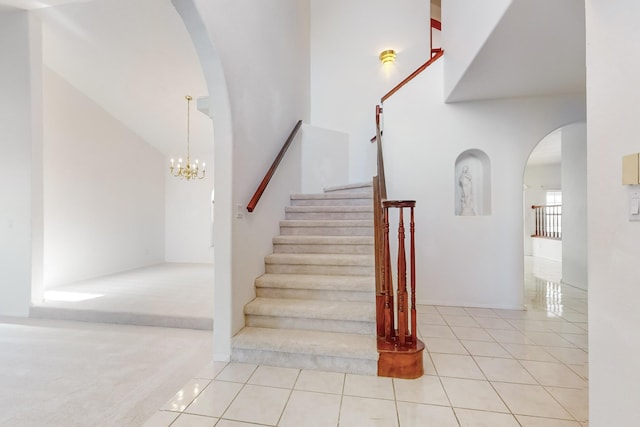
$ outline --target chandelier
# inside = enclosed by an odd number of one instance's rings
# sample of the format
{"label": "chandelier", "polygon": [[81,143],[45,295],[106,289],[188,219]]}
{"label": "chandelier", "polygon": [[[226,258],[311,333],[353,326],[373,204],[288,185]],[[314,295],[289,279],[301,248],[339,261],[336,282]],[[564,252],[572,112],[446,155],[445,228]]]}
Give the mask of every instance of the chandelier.
{"label": "chandelier", "polygon": [[190,103],[192,98],[189,94],[184,97],[187,101],[187,149],[186,164],[183,166],[183,159],[179,157],[177,165],[175,164],[175,160],[171,157],[170,173],[175,177],[188,180],[194,179],[203,179],[205,176],[205,163],[203,162],[200,167],[198,159],[196,159],[194,163],[191,163],[190,158],[190,134],[189,130],[190,126]]}

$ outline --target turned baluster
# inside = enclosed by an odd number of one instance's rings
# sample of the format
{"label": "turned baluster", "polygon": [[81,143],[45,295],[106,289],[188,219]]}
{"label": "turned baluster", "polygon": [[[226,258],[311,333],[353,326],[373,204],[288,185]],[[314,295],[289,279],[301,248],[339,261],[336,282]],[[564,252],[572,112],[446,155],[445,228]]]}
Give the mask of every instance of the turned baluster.
{"label": "turned baluster", "polygon": [[411,276],[410,275],[411,284],[411,343],[415,345],[416,344],[417,322],[416,299],[416,282],[415,259],[415,233],[414,210],[414,206],[410,206],[410,251],[410,266]]}
{"label": "turned baluster", "polygon": [[383,283],[384,289],[384,295],[385,305],[384,309],[385,325],[385,340],[390,343],[395,335],[394,318],[393,307],[394,307],[392,282],[391,275],[389,236],[389,214],[388,209],[385,205],[383,212],[383,228],[384,250],[383,275],[384,279]]}
{"label": "turned baluster", "polygon": [[404,225],[404,214],[403,207],[399,206],[398,244],[398,262],[397,266],[398,282],[398,331],[399,345],[404,346],[406,342],[408,323],[406,308],[407,308],[406,270],[405,238]]}

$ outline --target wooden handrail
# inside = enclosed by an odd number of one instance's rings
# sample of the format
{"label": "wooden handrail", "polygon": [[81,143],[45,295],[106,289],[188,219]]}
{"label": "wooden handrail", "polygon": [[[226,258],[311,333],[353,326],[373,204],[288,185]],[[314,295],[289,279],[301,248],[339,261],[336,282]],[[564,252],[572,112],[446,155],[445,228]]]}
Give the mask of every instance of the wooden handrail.
{"label": "wooden handrail", "polygon": [[440,50],[431,57],[427,62],[422,65],[392,89],[384,95],[381,99],[382,103],[394,94],[401,88],[405,85],[412,80],[438,59],[443,56],[445,50]]}
{"label": "wooden handrail", "polygon": [[294,127],[274,161],[272,165],[264,177],[250,201],[246,208],[248,212],[253,212],[257,204],[271,179],[275,173],[278,166],[296,135],[302,124],[302,120],[299,120]]}
{"label": "wooden handrail", "polygon": [[435,56],[438,52],[442,51],[441,47],[438,47],[434,48],[433,43],[433,31],[434,29],[440,31],[442,30],[441,22],[435,19],[431,18],[430,33],[430,47],[431,57]]}

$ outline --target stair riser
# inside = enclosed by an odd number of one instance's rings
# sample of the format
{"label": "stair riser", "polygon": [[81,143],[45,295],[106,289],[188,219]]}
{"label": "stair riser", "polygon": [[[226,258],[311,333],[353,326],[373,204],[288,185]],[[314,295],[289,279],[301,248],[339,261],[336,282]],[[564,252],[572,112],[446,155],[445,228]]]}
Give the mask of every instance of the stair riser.
{"label": "stair riser", "polygon": [[290,220],[373,220],[373,212],[286,212],[285,219]]}
{"label": "stair riser", "polygon": [[362,322],[342,320],[302,318],[273,316],[245,315],[245,325],[252,327],[259,327],[275,329],[295,329],[334,332],[342,333],[371,334],[375,334],[375,322]]}
{"label": "stair riser", "polygon": [[281,367],[316,370],[364,375],[377,375],[377,360],[317,355],[259,350],[232,348],[231,361],[242,363],[262,364]]}
{"label": "stair riser", "polygon": [[364,276],[374,276],[374,270],[372,266],[346,266],[324,265],[312,265],[280,264],[266,264],[266,273],[281,274],[310,274],[333,275]]}
{"label": "stair riser", "polygon": [[314,300],[337,301],[368,302],[375,302],[375,297],[374,292],[340,291],[332,290],[321,290],[299,289],[267,288],[256,287],[256,295],[259,297],[274,298],[297,299],[309,299]]}
{"label": "stair riser", "polygon": [[310,244],[306,245],[280,244],[273,244],[274,253],[304,253],[327,254],[356,254],[361,255],[372,254],[374,253],[374,249],[373,245],[330,245]]}
{"label": "stair riser", "polygon": [[325,191],[324,195],[325,194],[329,195],[336,194],[358,194],[367,193],[372,194],[372,187],[368,186],[370,187],[360,187],[348,189],[333,190]]}
{"label": "stair riser", "polygon": [[64,320],[97,323],[120,324],[148,326],[203,330],[213,330],[213,319],[194,317],[177,316],[126,312],[111,312],[91,310],[50,307],[39,307],[31,306],[29,316],[30,318]]}
{"label": "stair riser", "polygon": [[291,205],[294,206],[372,206],[373,203],[371,198],[358,198],[336,199],[329,198],[325,199],[295,199],[291,200]]}
{"label": "stair riser", "polygon": [[281,235],[296,235],[319,236],[373,236],[373,227],[332,227],[300,226],[281,226],[280,229]]}

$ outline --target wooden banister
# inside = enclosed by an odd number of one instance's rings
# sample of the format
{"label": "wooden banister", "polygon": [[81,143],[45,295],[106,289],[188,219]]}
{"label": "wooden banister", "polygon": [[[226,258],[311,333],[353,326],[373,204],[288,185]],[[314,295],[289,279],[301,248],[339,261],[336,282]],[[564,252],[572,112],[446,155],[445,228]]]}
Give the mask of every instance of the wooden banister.
{"label": "wooden banister", "polygon": [[401,88],[412,80],[417,76],[438,59],[443,56],[445,50],[440,50],[433,55],[427,62],[422,65],[412,73],[406,78],[398,84],[381,98],[382,103],[394,94]]}
{"label": "wooden banister", "polygon": [[[416,284],[415,263],[415,237],[414,214],[415,201],[388,201],[387,196],[382,145],[381,116],[384,110],[378,105],[376,109],[377,175],[373,178],[374,242],[376,290],[376,323],[377,345],[380,355],[378,363],[378,375],[399,378],[416,378],[424,374],[422,354],[425,345],[417,338]],[[394,290],[391,262],[391,255],[389,209],[398,209],[397,290]],[[405,225],[404,212],[406,208],[410,210],[409,229],[410,236],[409,257],[405,246]],[[409,289],[407,289],[407,262],[409,266]]]}
{"label": "wooden banister", "polygon": [[299,120],[292,130],[280,151],[258,187],[246,208],[248,212],[253,212],[257,204],[271,179],[275,173],[280,162],[294,139],[302,124],[302,120]]}

